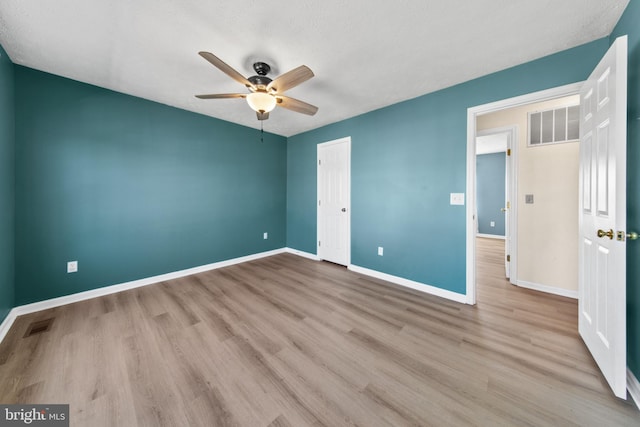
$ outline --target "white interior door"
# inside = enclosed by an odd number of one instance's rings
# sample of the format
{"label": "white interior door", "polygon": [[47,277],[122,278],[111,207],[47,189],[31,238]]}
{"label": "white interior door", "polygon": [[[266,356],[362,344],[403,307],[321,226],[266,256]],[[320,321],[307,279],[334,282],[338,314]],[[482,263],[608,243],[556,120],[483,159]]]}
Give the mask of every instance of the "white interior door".
{"label": "white interior door", "polygon": [[341,139],[317,145],[318,161],[318,256],[322,259],[346,266],[350,264],[350,138]]}
{"label": "white interior door", "polygon": [[512,216],[511,212],[512,188],[512,175],[513,171],[512,160],[513,131],[507,133],[507,147],[505,159],[505,169],[506,173],[505,180],[505,204],[504,208],[505,220],[505,253],[504,257],[505,267],[505,278],[511,278],[511,260],[512,256],[511,243],[511,226]]}
{"label": "white interior door", "polygon": [[579,332],[616,396],[626,399],[626,228],[626,185],[627,39],[625,35],[617,39],[595,69],[581,90],[579,208]]}

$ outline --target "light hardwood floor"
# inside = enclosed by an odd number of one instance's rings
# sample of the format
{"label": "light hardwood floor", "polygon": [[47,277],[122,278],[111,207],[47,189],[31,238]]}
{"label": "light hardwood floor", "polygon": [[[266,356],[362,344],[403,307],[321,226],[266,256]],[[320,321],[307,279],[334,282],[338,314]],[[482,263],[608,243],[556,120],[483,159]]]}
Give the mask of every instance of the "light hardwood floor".
{"label": "light hardwood floor", "polygon": [[[284,254],[19,317],[0,347],[0,403],[70,403],[71,426],[259,426],[498,425],[533,426],[552,425],[611,426],[640,425],[640,414],[631,403],[614,398],[577,333],[577,306],[574,300],[514,287],[504,279],[500,241],[478,239],[478,306],[468,306],[429,296],[354,273],[342,267]],[[31,322],[54,319],[48,331],[24,337]]]}

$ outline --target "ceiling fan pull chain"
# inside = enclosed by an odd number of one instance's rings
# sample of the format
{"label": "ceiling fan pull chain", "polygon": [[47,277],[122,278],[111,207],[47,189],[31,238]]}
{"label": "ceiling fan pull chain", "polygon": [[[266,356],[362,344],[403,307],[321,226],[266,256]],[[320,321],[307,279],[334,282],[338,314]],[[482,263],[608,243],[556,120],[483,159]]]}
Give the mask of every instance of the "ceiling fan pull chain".
{"label": "ceiling fan pull chain", "polygon": [[260,121],[261,127],[261,143],[265,142],[263,140],[263,121]]}

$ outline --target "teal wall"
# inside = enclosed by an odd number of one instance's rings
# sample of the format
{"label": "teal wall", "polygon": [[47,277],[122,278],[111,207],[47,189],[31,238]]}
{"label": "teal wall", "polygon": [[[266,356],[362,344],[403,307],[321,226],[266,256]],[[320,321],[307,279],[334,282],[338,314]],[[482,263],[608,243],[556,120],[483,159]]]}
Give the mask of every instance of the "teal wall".
{"label": "teal wall", "polygon": [[[466,148],[467,108],[482,104],[584,80],[608,48],[608,37],[594,42],[417,98],[288,138],[287,178],[287,246],[316,254],[316,144],[347,136],[352,137],[352,263],[360,266],[465,294],[466,254],[465,206],[449,206],[449,192],[466,192]],[[384,257],[377,256],[377,246],[384,246]]]}
{"label": "teal wall", "polygon": [[0,323],[4,320],[10,310],[14,305],[14,188],[14,148],[15,136],[14,127],[15,123],[14,116],[14,72],[13,65],[3,49],[0,45]]}
{"label": "teal wall", "polygon": [[[259,131],[15,65],[16,95],[16,305],[23,304],[284,247],[286,211],[286,138],[266,133],[261,144]],[[79,272],[66,274],[66,262],[78,259]],[[263,240],[263,232],[269,232],[269,240]]]}
{"label": "teal wall", "polygon": [[[505,235],[505,215],[501,210],[505,205],[506,153],[494,153],[477,155],[476,160],[476,182],[477,194],[476,205],[477,211],[478,233],[503,236]],[[489,224],[494,221],[494,228]]]}
{"label": "teal wall", "polygon": [[[640,231],[640,168],[636,165],[640,164],[640,0],[631,0],[625,12],[612,33],[610,39],[611,44],[619,35],[628,35],[629,52],[628,63],[628,136],[627,171],[627,230]],[[640,240],[627,244],[627,283],[628,365],[638,379],[640,376]]]}

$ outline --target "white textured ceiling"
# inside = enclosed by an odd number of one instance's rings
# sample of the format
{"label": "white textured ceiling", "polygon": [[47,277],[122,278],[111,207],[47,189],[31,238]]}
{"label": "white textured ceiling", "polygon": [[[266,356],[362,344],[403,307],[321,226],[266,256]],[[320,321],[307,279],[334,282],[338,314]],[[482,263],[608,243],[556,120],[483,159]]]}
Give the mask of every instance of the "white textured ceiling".
{"label": "white textured ceiling", "polygon": [[0,0],[0,41],[14,63],[255,128],[261,126],[243,99],[198,100],[194,94],[242,92],[247,90],[197,55],[200,50],[210,51],[247,77],[254,74],[250,65],[259,59],[273,66],[272,78],[304,63],[315,72],[314,78],[287,92],[291,96],[318,106],[320,111],[313,117],[277,108],[265,123],[265,131],[289,136],[418,96],[594,40],[609,35],[629,0],[377,0],[247,0],[241,1],[147,0]]}

